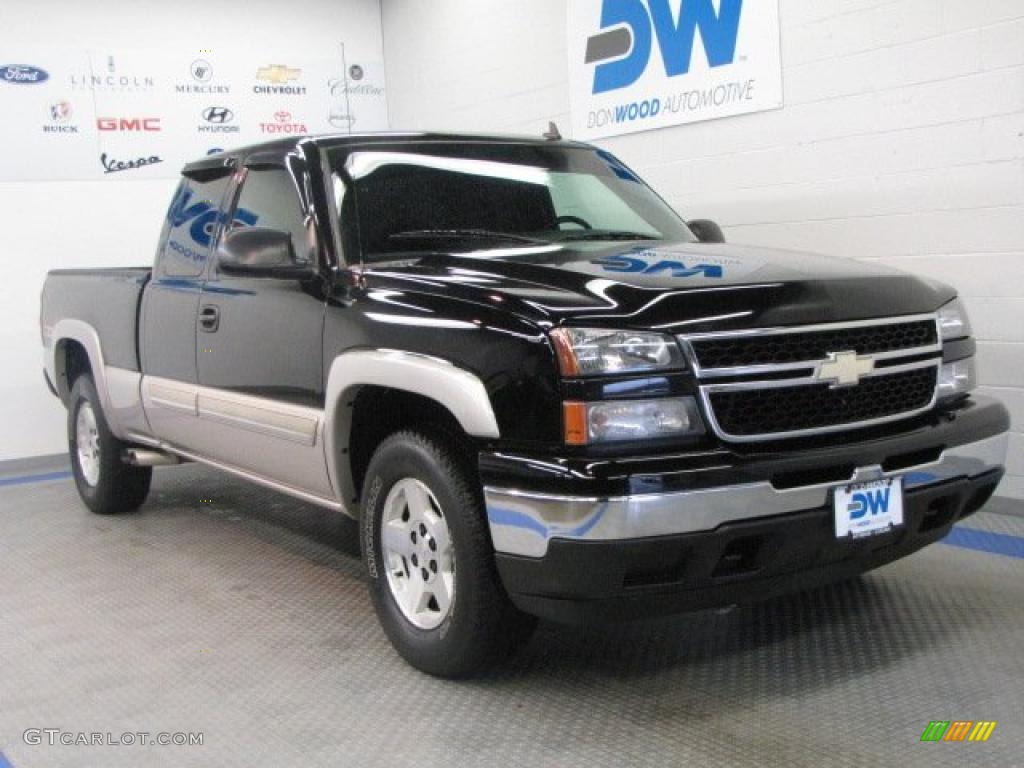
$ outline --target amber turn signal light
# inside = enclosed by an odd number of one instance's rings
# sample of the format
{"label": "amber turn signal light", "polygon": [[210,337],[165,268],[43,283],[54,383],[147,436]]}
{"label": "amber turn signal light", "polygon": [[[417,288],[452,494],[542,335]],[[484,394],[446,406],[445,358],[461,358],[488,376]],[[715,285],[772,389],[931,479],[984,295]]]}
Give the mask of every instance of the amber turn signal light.
{"label": "amber turn signal light", "polygon": [[587,445],[587,409],[584,402],[566,401],[563,405],[564,439],[566,445]]}

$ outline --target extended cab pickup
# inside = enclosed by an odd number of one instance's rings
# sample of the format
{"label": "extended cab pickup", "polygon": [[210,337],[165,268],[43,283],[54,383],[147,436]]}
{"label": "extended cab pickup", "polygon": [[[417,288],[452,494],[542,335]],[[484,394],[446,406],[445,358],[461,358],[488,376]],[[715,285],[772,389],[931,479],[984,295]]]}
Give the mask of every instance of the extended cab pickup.
{"label": "extended cab pickup", "polygon": [[444,677],[472,674],[528,636],[537,616],[568,622],[727,605],[855,576],[933,543],[989,499],[1003,473],[1009,415],[1000,403],[973,394],[975,343],[954,289],[874,264],[726,244],[713,221],[684,221],[623,163],[599,148],[558,140],[386,134],[290,139],[203,158],[187,166],[167,213],[153,269],[54,270],[44,285],[41,322],[47,382],[67,407],[70,454],[80,496],[95,513],[127,512],[145,501],[154,464],[200,461],[357,519],[362,555],[377,613],[397,650],[416,667]]}

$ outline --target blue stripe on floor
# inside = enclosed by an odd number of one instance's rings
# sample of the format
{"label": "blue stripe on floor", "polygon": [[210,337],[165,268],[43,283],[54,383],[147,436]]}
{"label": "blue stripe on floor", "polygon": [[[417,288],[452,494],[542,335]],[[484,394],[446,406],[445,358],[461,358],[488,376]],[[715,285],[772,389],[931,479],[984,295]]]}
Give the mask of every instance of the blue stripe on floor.
{"label": "blue stripe on floor", "polygon": [[[58,471],[48,473],[0,478],[0,487],[37,483],[53,480],[71,478],[73,473],[69,471]],[[0,763],[0,768],[4,768],[3,763]]]}
{"label": "blue stripe on floor", "polygon": [[957,526],[941,541],[948,545],[989,553],[1024,559],[1024,537],[986,531],[967,527]]}
{"label": "blue stripe on floor", "polygon": [[12,764],[5,758],[2,752],[0,752],[0,768],[13,768]]}

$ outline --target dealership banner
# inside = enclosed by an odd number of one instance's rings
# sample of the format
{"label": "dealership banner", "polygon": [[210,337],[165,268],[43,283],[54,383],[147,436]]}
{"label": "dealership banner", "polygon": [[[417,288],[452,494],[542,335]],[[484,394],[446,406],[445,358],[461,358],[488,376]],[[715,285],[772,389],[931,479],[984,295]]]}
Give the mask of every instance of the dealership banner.
{"label": "dealership banner", "polygon": [[572,138],[589,140],[776,108],[783,106],[778,0],[568,0],[568,43]]}
{"label": "dealership banner", "polygon": [[384,130],[388,125],[383,63],[347,57],[341,44],[336,50],[297,52],[259,51],[73,50],[40,47],[15,50],[0,47],[0,100],[5,118],[0,123],[0,141],[6,152],[0,168],[0,181],[33,180],[176,177],[187,161],[226,149],[292,135]]}

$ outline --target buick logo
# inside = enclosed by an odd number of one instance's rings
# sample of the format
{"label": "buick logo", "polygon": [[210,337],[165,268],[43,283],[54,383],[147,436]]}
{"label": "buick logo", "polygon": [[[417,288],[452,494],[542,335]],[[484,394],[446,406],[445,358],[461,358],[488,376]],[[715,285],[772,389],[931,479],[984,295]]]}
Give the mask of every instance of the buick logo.
{"label": "buick logo", "polygon": [[348,71],[349,73],[349,77],[353,80],[358,81],[363,79],[365,73],[363,67],[357,64],[353,64],[355,65],[350,66]]}
{"label": "buick logo", "polygon": [[836,353],[828,353],[827,360],[819,364],[816,376],[819,381],[830,383],[834,387],[850,386],[857,385],[862,377],[867,376],[875,370],[875,359],[870,356],[858,356],[855,351],[844,351]]}
{"label": "buick logo", "polygon": [[68,120],[72,117],[72,107],[70,103],[66,101],[60,101],[50,106],[50,113],[52,121],[60,122],[64,122]]}
{"label": "buick logo", "polygon": [[192,77],[197,81],[202,82],[207,82],[212,79],[213,73],[212,66],[208,61],[200,59],[192,62],[190,69]]}
{"label": "buick logo", "polygon": [[44,70],[33,66],[23,65],[0,65],[0,80],[14,84],[37,84],[42,83],[49,79],[49,74]]}
{"label": "buick logo", "polygon": [[206,122],[214,124],[223,124],[231,122],[234,118],[234,114],[230,109],[222,107],[209,107],[202,112],[202,117]]}

